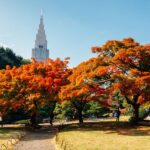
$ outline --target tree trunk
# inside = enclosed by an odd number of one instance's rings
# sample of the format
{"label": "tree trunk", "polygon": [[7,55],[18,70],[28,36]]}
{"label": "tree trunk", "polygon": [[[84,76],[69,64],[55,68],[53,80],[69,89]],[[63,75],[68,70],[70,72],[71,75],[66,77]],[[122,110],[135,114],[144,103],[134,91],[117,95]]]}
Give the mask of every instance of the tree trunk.
{"label": "tree trunk", "polygon": [[79,123],[83,123],[83,113],[82,115],[85,105],[86,105],[86,101],[83,101],[83,97],[82,96],[80,101],[76,100],[72,101],[73,106],[74,106],[77,111],[78,115]]}
{"label": "tree trunk", "polygon": [[132,104],[133,113],[132,118],[132,122],[133,124],[137,124],[139,120],[139,105],[134,104],[133,106]]}
{"label": "tree trunk", "polygon": [[49,120],[51,127],[53,124],[54,115],[54,111],[56,104],[56,102],[54,102],[50,105],[49,118],[50,116],[50,122]]}
{"label": "tree trunk", "polygon": [[82,112],[83,110],[82,109],[78,109],[78,113],[79,123],[83,123],[83,116]]}
{"label": "tree trunk", "polygon": [[36,111],[33,111],[31,115],[31,120],[30,118],[31,124],[32,126],[36,126],[37,124],[37,115]]}
{"label": "tree trunk", "polygon": [[137,104],[138,99],[140,95],[141,94],[136,94],[138,95],[134,95],[132,100],[130,100],[126,95],[125,97],[127,101],[127,103],[131,105],[132,107],[132,111],[131,124],[134,125],[138,123],[139,119],[139,110],[140,104]]}
{"label": "tree trunk", "polygon": [[31,117],[30,122],[31,120],[31,125],[34,127],[38,126],[37,125],[37,104],[35,100],[34,102],[34,106],[35,106],[33,110],[32,109]]}
{"label": "tree trunk", "polygon": [[50,122],[49,120],[51,127],[53,124],[54,115],[53,111],[50,111],[49,115],[50,119]]}

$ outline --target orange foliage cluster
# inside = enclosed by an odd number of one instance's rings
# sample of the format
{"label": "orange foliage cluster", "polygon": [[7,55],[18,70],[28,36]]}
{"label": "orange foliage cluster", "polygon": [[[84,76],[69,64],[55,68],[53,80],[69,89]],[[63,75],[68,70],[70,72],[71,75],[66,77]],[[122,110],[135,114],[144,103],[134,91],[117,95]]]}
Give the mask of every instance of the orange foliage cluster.
{"label": "orange foliage cluster", "polygon": [[[111,87],[110,93],[114,93],[119,91],[123,94],[122,95],[128,98],[132,104],[135,103],[140,105],[146,103],[150,103],[150,46],[146,45],[141,45],[133,40],[132,38],[127,38],[129,39],[123,39],[122,41],[118,41],[114,40],[106,42],[102,47],[94,47],[93,46],[92,51],[98,53],[100,58],[107,64],[107,68],[110,72],[109,76],[107,76],[111,81],[112,83],[110,89]],[[104,75],[104,74],[108,75],[107,71],[105,72],[106,65],[105,64],[104,69],[104,71],[100,72],[99,76]],[[100,70],[103,70],[103,66],[99,66]],[[136,96],[138,96],[138,100],[134,101]]]}
{"label": "orange foliage cluster", "polygon": [[58,96],[57,95],[59,91],[61,86],[67,84],[68,81],[67,78],[70,73],[70,69],[67,69],[67,65],[68,61],[67,60],[63,61],[59,59],[54,60],[50,59],[49,59],[44,62],[36,62],[34,59],[32,64],[30,64],[24,65],[18,68],[15,67],[11,68],[7,65],[6,70],[1,70],[0,73],[0,108],[2,108],[1,112],[6,112],[10,109],[12,109],[16,110],[19,108],[25,108],[28,110],[33,109],[35,106],[35,102],[39,105],[46,105],[49,101],[54,100],[58,100]]}
{"label": "orange foliage cluster", "polygon": [[[150,79],[150,47],[141,45],[133,40],[132,38],[128,38],[121,41],[115,40],[109,41],[101,47],[92,47],[92,51],[98,53],[97,57],[92,58],[85,62],[83,62],[73,69],[72,75],[69,78],[70,84],[63,87],[59,96],[63,99],[68,99],[75,98],[79,100],[83,100],[83,96],[85,101],[93,100],[93,99],[101,101],[101,100],[107,102],[110,98],[111,95],[119,91],[121,92],[123,96],[128,97],[134,104],[134,96],[138,95],[138,100],[135,102],[140,105],[150,101],[150,89],[149,85]],[[96,91],[99,91],[94,87],[95,83],[99,88],[104,89],[103,92],[100,92],[98,97],[95,97]],[[101,84],[106,84],[110,81],[109,85],[102,88]],[[93,80],[94,78],[98,78],[98,83]]]}
{"label": "orange foliage cluster", "polygon": [[71,100],[71,99],[84,102],[95,101],[99,101],[98,97],[106,94],[105,90],[98,84],[97,84],[89,80],[91,79],[97,75],[97,76],[101,74],[102,75],[106,74],[108,70],[107,67],[99,68],[98,66],[102,65],[100,64],[102,63],[100,58],[98,57],[94,58],[92,58],[85,62],[83,62],[76,67],[72,70],[72,75],[69,76],[68,79],[71,82],[65,86],[63,86],[59,95],[62,100]]}
{"label": "orange foliage cluster", "polygon": [[15,109],[21,108],[23,106],[27,107],[27,110],[33,108],[36,100],[40,105],[44,105],[50,100],[58,100],[58,91],[60,99],[65,100],[70,100],[74,99],[78,101],[87,102],[95,100],[99,102],[104,105],[108,105],[108,101],[111,101],[110,98],[113,94],[119,91],[127,100],[131,104],[135,104],[139,105],[147,103],[150,103],[150,46],[141,45],[133,40],[132,38],[128,38],[121,41],[114,40],[106,42],[107,43],[100,47],[93,47],[91,51],[98,53],[98,56],[90,59],[87,61],[83,62],[76,67],[72,69],[72,74],[70,75],[71,71],[67,69],[68,60],[62,61],[59,59],[54,60],[50,59],[43,62],[37,62],[36,63],[34,59],[32,64],[25,65],[19,68],[14,67],[11,69],[8,65],[5,70],[0,70],[0,105],[5,107],[3,107],[7,109],[11,107]]}

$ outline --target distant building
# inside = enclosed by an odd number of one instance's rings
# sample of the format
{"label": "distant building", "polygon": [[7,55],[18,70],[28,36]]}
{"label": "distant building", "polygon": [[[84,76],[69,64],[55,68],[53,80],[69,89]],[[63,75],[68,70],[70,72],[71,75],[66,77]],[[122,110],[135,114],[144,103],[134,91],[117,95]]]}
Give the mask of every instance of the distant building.
{"label": "distant building", "polygon": [[33,58],[38,61],[42,61],[48,58],[49,58],[49,50],[47,48],[47,43],[46,36],[44,28],[43,20],[43,16],[41,15],[39,27],[38,32],[36,35],[35,46],[32,50],[32,58]]}

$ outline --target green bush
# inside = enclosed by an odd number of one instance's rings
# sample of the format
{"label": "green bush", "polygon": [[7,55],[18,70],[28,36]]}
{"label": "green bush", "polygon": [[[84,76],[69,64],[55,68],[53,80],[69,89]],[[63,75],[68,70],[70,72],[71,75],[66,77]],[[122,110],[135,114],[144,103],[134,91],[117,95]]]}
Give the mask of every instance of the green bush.
{"label": "green bush", "polygon": [[144,119],[148,114],[148,112],[146,111],[147,110],[141,107],[139,110],[139,117],[140,119]]}

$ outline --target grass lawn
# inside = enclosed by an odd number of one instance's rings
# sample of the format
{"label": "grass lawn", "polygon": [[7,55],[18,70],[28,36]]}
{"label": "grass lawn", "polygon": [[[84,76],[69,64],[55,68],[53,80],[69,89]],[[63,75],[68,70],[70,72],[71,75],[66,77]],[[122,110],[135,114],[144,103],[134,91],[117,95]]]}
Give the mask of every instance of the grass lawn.
{"label": "grass lawn", "polygon": [[103,120],[100,122],[87,122],[82,125],[76,124],[78,123],[67,125],[59,132],[56,138],[57,143],[64,149],[69,150],[149,150],[150,148],[150,127],[148,126],[142,126],[130,127],[127,123],[127,119],[123,118],[122,117],[123,122],[122,120],[119,124],[116,124],[113,119],[107,119]]}
{"label": "grass lawn", "polygon": [[12,140],[12,141],[10,142],[7,141],[15,138],[16,139],[20,138],[19,137],[19,133],[21,136],[22,127],[18,126],[14,126],[12,125],[10,126],[6,126],[2,128],[0,126],[0,148],[1,150],[1,145],[4,144],[7,146],[8,144],[11,145],[11,143],[12,142],[12,143],[16,142],[14,141],[16,140]]}

